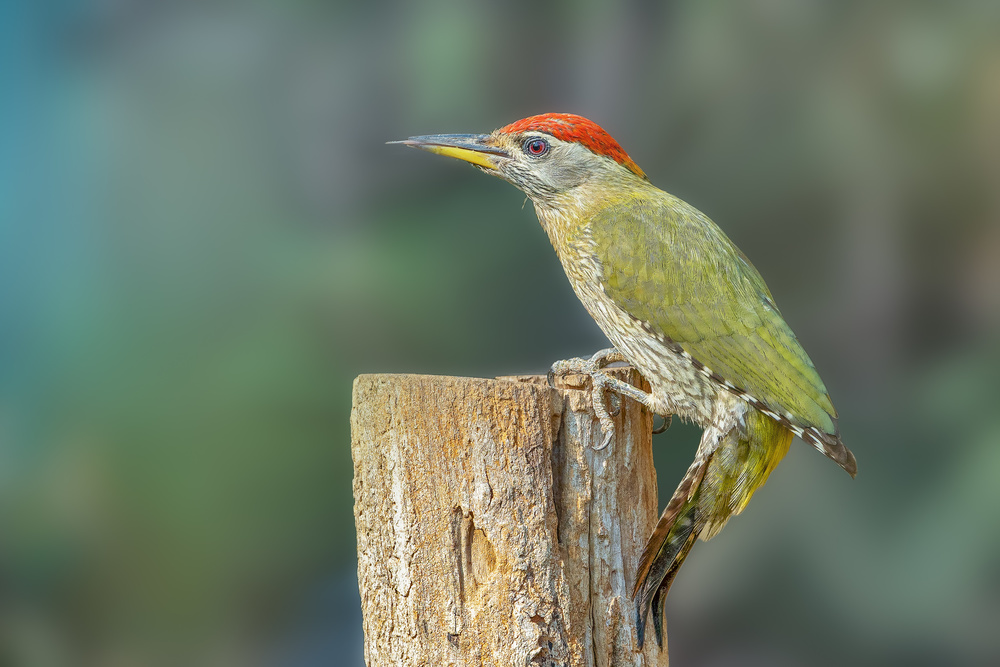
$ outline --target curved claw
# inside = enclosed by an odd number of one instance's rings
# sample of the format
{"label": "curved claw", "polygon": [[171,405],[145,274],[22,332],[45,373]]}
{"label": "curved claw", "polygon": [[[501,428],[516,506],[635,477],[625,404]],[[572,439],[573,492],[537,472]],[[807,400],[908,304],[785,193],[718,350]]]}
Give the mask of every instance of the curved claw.
{"label": "curved claw", "polygon": [[598,413],[599,422],[604,436],[600,445],[592,447],[596,451],[604,450],[611,442],[615,433],[615,426],[613,421],[605,410],[598,411],[596,408],[594,413]]}
{"label": "curved claw", "polygon": [[668,430],[671,425],[672,421],[672,415],[667,415],[661,416],[663,423],[658,427],[653,429],[651,433],[655,435],[660,434]]}
{"label": "curved claw", "polygon": [[598,417],[604,437],[600,446],[593,447],[595,451],[600,451],[607,447],[610,443],[614,435],[615,428],[614,423],[610,415],[604,402],[605,389],[604,385],[600,380],[595,373],[591,376],[592,388],[591,396],[594,413]]}
{"label": "curved claw", "polygon": [[[597,352],[588,359],[576,358],[554,362],[547,376],[549,386],[555,386],[555,376],[570,373],[578,373],[588,376],[591,382],[593,410],[600,423],[604,436],[601,444],[593,449],[598,450],[606,448],[614,436],[615,425],[612,416],[621,413],[623,397],[630,397],[644,405],[649,406],[649,395],[621,381],[610,377],[602,371],[608,364],[628,361],[620,351],[614,348],[609,348]],[[613,409],[609,412],[604,398],[609,389],[612,393],[615,403]]]}
{"label": "curved claw", "polygon": [[595,367],[595,369],[602,369],[612,363],[623,362],[628,361],[620,351],[615,348],[608,348],[599,351],[591,356],[589,360]]}
{"label": "curved claw", "polygon": [[614,435],[613,426],[611,429],[607,430],[601,444],[598,446],[593,447],[594,451],[600,451],[606,448],[610,443]]}

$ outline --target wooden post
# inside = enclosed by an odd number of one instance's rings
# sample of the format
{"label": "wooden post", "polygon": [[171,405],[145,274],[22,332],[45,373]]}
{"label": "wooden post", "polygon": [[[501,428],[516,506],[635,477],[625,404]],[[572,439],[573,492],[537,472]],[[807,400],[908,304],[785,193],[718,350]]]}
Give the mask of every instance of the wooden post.
{"label": "wooden post", "polygon": [[[636,650],[634,607],[630,594],[639,554],[657,519],[657,493],[651,450],[651,414],[632,400],[622,400],[613,443],[597,452],[601,437],[585,375],[560,378],[559,389],[548,388],[544,377],[514,377],[495,380],[407,375],[361,375],[355,380],[351,426],[360,590],[363,608],[366,662],[370,667],[521,666],[610,667],[667,665],[667,654],[650,641],[642,652]],[[643,380],[628,368],[610,370],[638,387]]]}

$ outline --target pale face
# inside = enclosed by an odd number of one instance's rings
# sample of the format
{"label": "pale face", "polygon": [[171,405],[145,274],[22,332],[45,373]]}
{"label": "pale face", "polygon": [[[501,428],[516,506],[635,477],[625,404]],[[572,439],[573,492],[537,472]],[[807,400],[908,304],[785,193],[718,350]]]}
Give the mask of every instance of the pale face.
{"label": "pale face", "polygon": [[516,136],[497,134],[491,136],[491,143],[504,149],[507,154],[506,158],[496,159],[494,173],[519,188],[537,203],[557,197],[587,182],[596,176],[624,175],[627,170],[612,160],[595,154],[587,148],[577,143],[562,141],[542,132],[527,132]]}

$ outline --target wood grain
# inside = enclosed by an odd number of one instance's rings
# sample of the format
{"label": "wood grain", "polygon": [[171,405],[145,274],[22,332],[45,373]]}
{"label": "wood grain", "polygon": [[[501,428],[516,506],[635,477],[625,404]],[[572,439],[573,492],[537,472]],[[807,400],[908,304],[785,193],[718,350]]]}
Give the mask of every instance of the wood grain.
{"label": "wood grain", "polygon": [[[554,389],[537,376],[484,379],[404,375],[361,375],[355,380],[352,419],[355,511],[367,665],[371,667],[433,665],[666,666],[667,655],[650,642],[642,653],[635,650],[634,608],[629,595],[638,557],[657,517],[656,484],[651,452],[651,414],[626,398],[616,419],[616,437],[605,451],[592,449],[602,441],[599,425],[592,412],[586,376],[561,377]],[[612,369],[620,377],[640,386],[641,377],[630,369]]]}

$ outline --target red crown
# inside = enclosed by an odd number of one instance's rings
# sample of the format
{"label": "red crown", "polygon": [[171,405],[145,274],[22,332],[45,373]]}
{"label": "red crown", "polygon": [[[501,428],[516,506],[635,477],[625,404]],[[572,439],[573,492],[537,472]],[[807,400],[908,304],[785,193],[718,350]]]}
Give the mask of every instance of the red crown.
{"label": "red crown", "polygon": [[578,115],[563,113],[548,113],[525,118],[503,127],[498,131],[512,134],[533,131],[543,132],[563,141],[579,143],[597,154],[609,157],[639,176],[645,178],[645,174],[614,139],[601,127],[588,119]]}

